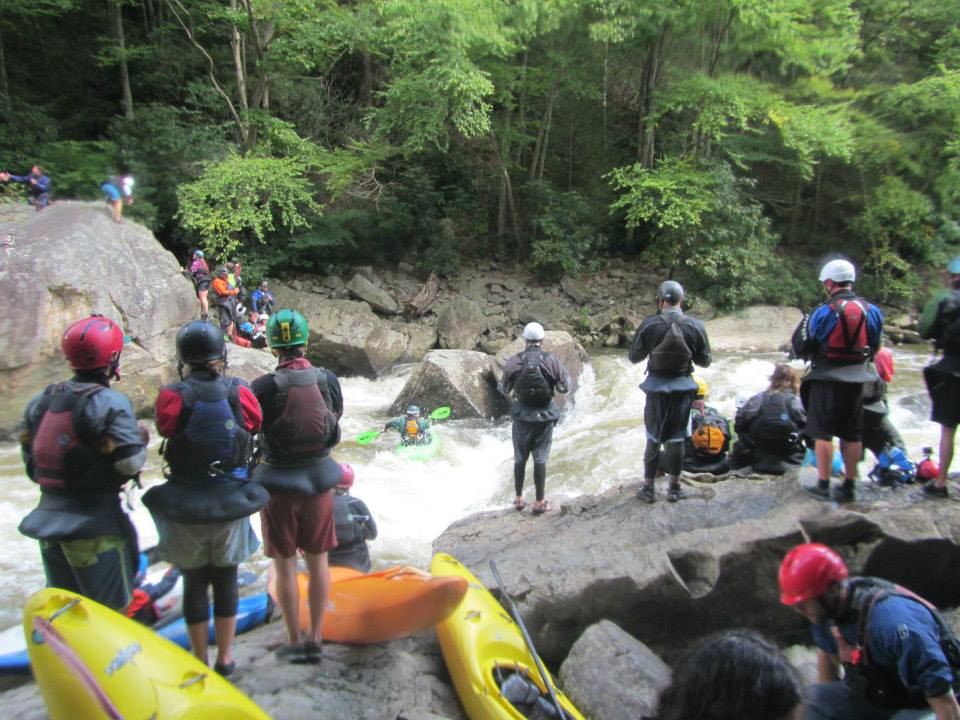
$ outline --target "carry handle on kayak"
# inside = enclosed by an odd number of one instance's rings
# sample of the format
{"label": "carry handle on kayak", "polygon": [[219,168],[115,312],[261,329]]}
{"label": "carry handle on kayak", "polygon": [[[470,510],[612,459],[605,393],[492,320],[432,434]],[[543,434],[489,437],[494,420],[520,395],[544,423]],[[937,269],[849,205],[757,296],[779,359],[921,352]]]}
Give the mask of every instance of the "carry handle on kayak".
{"label": "carry handle on kayak", "polygon": [[523,638],[534,660],[535,664],[554,706],[558,713],[558,718],[562,720],[567,717],[561,706],[554,690],[553,685],[541,661],[531,638],[523,622],[518,609],[505,588],[494,559],[490,558],[489,565],[492,573],[503,598],[506,602],[511,613],[521,632]]}

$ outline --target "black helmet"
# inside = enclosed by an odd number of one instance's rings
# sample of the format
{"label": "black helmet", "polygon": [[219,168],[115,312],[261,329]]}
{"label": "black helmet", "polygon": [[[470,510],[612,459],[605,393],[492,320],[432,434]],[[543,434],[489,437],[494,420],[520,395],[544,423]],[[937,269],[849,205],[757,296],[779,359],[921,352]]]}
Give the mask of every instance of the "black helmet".
{"label": "black helmet", "polygon": [[209,361],[225,359],[226,353],[224,337],[220,328],[208,322],[195,320],[185,324],[178,332],[176,339],[176,344],[178,361],[183,365],[201,365]]}
{"label": "black helmet", "polygon": [[661,283],[658,289],[657,296],[657,300],[664,300],[673,305],[679,304],[684,299],[684,291],[682,287],[678,282],[672,280],[668,280]]}

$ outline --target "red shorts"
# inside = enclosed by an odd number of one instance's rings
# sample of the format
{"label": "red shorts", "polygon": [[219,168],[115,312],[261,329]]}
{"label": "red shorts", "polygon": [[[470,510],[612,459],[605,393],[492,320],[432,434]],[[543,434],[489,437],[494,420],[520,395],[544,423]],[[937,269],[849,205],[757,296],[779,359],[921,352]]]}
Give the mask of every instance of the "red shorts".
{"label": "red shorts", "polygon": [[288,558],[294,556],[298,548],[310,554],[320,554],[337,547],[333,509],[333,492],[328,491],[318,495],[292,494],[275,494],[261,512],[261,524],[265,555],[271,558]]}

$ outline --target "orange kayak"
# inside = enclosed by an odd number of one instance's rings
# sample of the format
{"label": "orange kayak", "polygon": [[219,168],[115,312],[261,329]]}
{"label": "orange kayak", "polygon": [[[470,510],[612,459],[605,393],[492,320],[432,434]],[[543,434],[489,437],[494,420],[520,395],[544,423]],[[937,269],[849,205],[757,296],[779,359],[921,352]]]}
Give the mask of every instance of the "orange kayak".
{"label": "orange kayak", "polygon": [[[362,573],[350,568],[330,566],[332,584],[322,623],[322,637],[326,641],[348,644],[374,644],[408,636],[431,627],[447,618],[461,602],[467,591],[467,580],[461,577],[435,577],[423,571],[407,566],[396,567],[373,573]],[[298,576],[300,604],[300,625],[306,631],[309,627],[309,614],[307,602],[308,575],[302,571]],[[277,601],[274,577],[270,574],[269,594]]]}

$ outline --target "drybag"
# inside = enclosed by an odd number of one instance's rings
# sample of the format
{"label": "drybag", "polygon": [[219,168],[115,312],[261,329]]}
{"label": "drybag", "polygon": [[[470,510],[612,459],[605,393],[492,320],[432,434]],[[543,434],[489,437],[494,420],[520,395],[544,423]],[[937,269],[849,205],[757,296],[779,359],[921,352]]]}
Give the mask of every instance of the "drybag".
{"label": "drybag", "polygon": [[869,355],[869,347],[867,337],[867,312],[866,301],[857,298],[835,300],[830,303],[830,307],[835,317],[836,322],[828,336],[826,344],[825,355],[828,359],[849,362],[857,362],[865,360]]}
{"label": "drybag", "polygon": [[726,451],[729,440],[729,422],[710,410],[706,410],[703,414],[695,412],[692,416],[693,424],[691,434],[691,440],[695,453],[699,458],[708,459],[716,459]]}
{"label": "drybag", "polygon": [[546,407],[553,399],[553,387],[543,373],[541,365],[547,355],[543,352],[538,350],[530,350],[523,353],[521,359],[521,369],[513,388],[514,397],[520,402],[529,407],[540,408]]}

